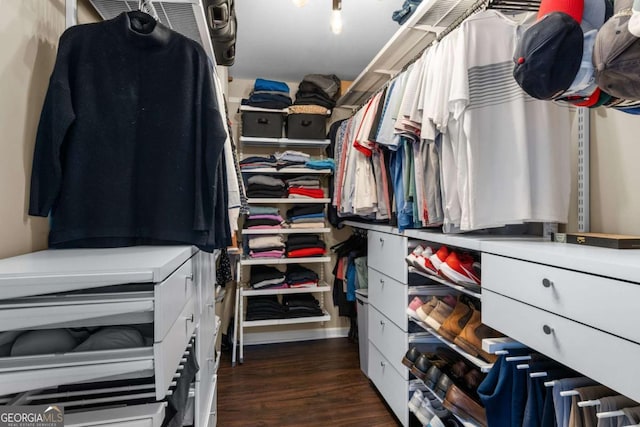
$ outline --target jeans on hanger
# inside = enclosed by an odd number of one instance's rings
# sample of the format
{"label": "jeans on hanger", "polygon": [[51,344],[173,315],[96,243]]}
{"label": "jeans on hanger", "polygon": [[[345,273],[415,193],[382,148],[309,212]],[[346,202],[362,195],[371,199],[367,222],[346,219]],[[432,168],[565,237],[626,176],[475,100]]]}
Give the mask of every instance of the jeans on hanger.
{"label": "jeans on hanger", "polygon": [[394,191],[394,196],[396,205],[397,223],[399,230],[402,231],[412,224],[411,214],[404,197],[403,170],[403,166],[404,148],[402,143],[398,147],[397,151],[391,151],[390,160],[390,168]]}

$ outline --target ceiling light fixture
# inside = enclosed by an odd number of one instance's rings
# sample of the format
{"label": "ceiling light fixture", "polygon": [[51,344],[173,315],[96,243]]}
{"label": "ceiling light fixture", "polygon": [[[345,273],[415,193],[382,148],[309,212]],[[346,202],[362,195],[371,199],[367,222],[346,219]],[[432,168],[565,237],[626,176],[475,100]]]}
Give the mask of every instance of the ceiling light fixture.
{"label": "ceiling light fixture", "polygon": [[335,34],[341,34],[343,26],[342,19],[341,10],[342,0],[332,0],[333,2],[332,12],[330,21],[330,25],[331,31]]}
{"label": "ceiling light fixture", "polygon": [[300,8],[305,6],[308,0],[292,0],[292,1],[295,6]]}

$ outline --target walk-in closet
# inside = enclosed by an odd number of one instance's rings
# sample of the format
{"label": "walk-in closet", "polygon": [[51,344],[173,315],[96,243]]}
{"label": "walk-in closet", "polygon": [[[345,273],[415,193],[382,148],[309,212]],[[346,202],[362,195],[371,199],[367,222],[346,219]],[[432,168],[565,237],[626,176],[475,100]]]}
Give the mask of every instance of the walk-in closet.
{"label": "walk-in closet", "polygon": [[640,427],[640,336],[636,322],[640,292],[640,167],[640,119],[640,0],[0,0],[0,131],[0,385],[0,427],[210,427],[283,426],[478,427]]}

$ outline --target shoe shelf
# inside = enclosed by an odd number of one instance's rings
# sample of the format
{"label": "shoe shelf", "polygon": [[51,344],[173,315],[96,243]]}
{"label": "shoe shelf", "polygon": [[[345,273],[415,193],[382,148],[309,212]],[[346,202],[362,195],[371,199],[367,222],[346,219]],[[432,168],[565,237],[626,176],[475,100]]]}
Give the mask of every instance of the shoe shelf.
{"label": "shoe shelf", "polygon": [[408,296],[412,296],[443,295],[448,293],[450,288],[449,286],[428,285],[424,285],[418,286],[409,285],[407,291]]}
{"label": "shoe shelf", "polygon": [[[434,390],[427,386],[423,381],[418,378],[414,380],[410,380],[409,385],[409,390],[414,391],[418,389],[429,392],[433,397],[441,403],[444,403],[444,400],[437,395]],[[467,426],[471,425],[476,426],[476,423],[470,424],[471,422],[461,418],[457,415],[450,411],[449,411],[462,425]],[[416,413],[409,408],[409,410],[415,414]]]}
{"label": "shoe shelf", "polygon": [[245,146],[274,147],[305,147],[309,148],[318,147],[327,147],[330,143],[330,139],[324,139],[319,140],[301,139],[277,138],[249,137],[241,136],[239,141]]}
{"label": "shoe shelf", "polygon": [[317,286],[300,288],[268,289],[270,288],[260,289],[242,288],[242,296],[272,295],[285,294],[311,293],[322,292],[327,292],[331,291],[331,287],[327,284],[323,282]]}
{"label": "shoe shelf", "polygon": [[248,198],[248,204],[325,204],[331,202],[331,198]]}
{"label": "shoe shelf", "polygon": [[324,227],[322,228],[293,228],[271,229],[243,229],[242,232],[243,235],[262,235],[285,234],[325,234],[331,232],[331,228]]}
{"label": "shoe shelf", "polygon": [[259,258],[255,259],[247,258],[242,258],[240,261],[240,265],[244,266],[247,265],[273,265],[294,264],[317,263],[327,263],[331,261],[331,257],[327,256],[321,256],[322,257],[286,258]]}
{"label": "shoe shelf", "polygon": [[301,168],[291,167],[283,168],[279,169],[266,167],[261,168],[241,169],[241,173],[278,174],[289,174],[312,175],[328,175],[332,174],[332,169],[323,169]]}
{"label": "shoe shelf", "polygon": [[420,229],[407,229],[403,232],[407,237],[427,242],[438,243],[442,245],[458,247],[458,248],[475,251],[480,251],[481,247],[481,242],[488,237],[485,235],[466,235],[446,234]]}
{"label": "shoe shelf", "polygon": [[470,354],[455,344],[449,341],[433,329],[422,322],[417,321],[412,316],[408,316],[409,320],[414,322],[424,329],[425,331],[429,332],[443,343],[464,357],[471,362],[483,372],[485,373],[490,371],[493,366],[493,364],[485,361],[481,359]]}
{"label": "shoe shelf", "polygon": [[481,299],[481,292],[475,292],[464,287],[451,282],[439,277],[423,272],[419,270],[414,267],[408,267],[409,273],[413,273],[419,275],[446,286],[454,289],[465,294],[472,296],[476,298]]}
{"label": "shoe shelf", "polygon": [[245,328],[249,327],[270,326],[284,325],[309,323],[318,322],[323,322],[330,321],[332,316],[327,312],[325,310],[322,316],[291,318],[276,319],[260,320],[249,321],[245,320],[242,321],[242,327]]}

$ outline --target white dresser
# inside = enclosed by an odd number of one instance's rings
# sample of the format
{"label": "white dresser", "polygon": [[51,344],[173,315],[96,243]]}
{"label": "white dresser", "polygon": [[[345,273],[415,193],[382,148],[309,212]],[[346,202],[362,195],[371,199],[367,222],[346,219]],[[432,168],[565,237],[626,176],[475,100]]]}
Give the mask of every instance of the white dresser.
{"label": "white dresser", "polygon": [[[215,314],[215,256],[188,246],[159,246],[104,249],[49,250],[0,260],[0,331],[123,325],[146,325],[153,333],[153,345],[135,348],[0,358],[0,395],[26,396],[10,402],[27,402],[26,397],[35,390],[55,388],[60,385],[153,377],[152,394],[157,402],[166,398],[179,375],[179,367],[188,352],[194,350],[200,368],[196,376],[194,399],[194,426],[201,427],[215,424],[216,359],[214,346],[217,320]],[[68,415],[67,423],[74,426],[93,425],[101,418],[101,425],[160,425],[164,416],[164,402],[127,406],[119,411],[106,409]]]}
{"label": "white dresser", "polygon": [[640,358],[640,330],[637,325],[638,311],[640,304],[640,252],[636,250],[618,250],[548,242],[487,241],[482,243],[483,305],[483,322],[547,356],[560,362],[636,401],[640,401],[640,376],[637,369],[637,362]]}

